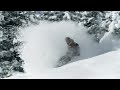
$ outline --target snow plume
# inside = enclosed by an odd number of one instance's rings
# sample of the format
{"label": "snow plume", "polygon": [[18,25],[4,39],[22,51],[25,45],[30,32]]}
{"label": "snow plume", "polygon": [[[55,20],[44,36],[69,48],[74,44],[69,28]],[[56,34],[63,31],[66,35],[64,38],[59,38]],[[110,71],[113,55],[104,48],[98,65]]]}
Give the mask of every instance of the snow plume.
{"label": "snow plume", "polygon": [[99,44],[93,41],[91,36],[90,36],[86,33],[87,31],[88,30],[84,27],[76,24],[72,22],[57,22],[53,23],[45,22],[40,22],[40,24],[39,25],[31,26],[22,30],[21,35],[22,33],[23,38],[20,39],[23,41],[24,41],[24,46],[22,50],[22,54],[21,56],[22,58],[25,62],[25,67],[26,73],[32,76],[35,75],[41,75],[42,72],[45,72],[54,67],[54,66],[61,56],[62,56],[66,53],[67,47],[65,40],[65,37],[70,37],[76,41],[80,46],[80,50],[81,56],[76,58],[75,60],[80,60],[96,56],[112,50],[113,46],[112,47],[112,42],[103,43]]}

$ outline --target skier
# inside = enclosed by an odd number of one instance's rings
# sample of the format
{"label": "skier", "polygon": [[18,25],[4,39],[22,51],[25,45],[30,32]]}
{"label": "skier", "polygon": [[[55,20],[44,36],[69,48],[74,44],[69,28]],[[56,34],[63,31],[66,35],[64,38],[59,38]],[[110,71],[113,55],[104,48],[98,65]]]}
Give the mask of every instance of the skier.
{"label": "skier", "polygon": [[62,66],[66,64],[70,61],[71,61],[72,58],[76,56],[80,56],[80,48],[78,44],[74,42],[74,40],[69,37],[66,37],[65,40],[67,44],[68,48],[66,55],[62,56],[59,61],[58,60],[57,67],[58,67]]}

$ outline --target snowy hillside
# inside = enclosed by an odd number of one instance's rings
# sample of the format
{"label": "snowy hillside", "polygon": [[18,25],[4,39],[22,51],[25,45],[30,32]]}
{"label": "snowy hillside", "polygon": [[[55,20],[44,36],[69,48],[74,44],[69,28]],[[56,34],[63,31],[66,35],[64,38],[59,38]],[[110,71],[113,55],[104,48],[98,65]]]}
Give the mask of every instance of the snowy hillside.
{"label": "snowy hillside", "polygon": [[31,71],[31,75],[26,73],[27,74],[18,74],[11,76],[13,77],[7,78],[10,79],[120,79],[120,50],[116,51],[113,51],[99,56],[84,60],[71,63],[62,67],[54,69],[53,68],[49,70],[48,71],[43,73],[39,72],[33,73]]}
{"label": "snowy hillside", "polygon": [[[112,51],[118,49],[120,45],[118,39],[117,41],[110,35],[105,38],[104,39],[100,44],[95,42],[90,36],[86,33],[87,29],[81,25],[78,25],[72,22],[55,22],[57,23],[40,22],[40,24],[35,26],[31,26],[22,30],[21,35],[24,37],[19,39],[23,41],[25,41],[24,46],[22,50],[21,49],[22,54],[21,56],[25,63],[24,67],[26,72],[25,74],[16,74],[9,78],[12,78],[39,78],[86,78],[120,78],[119,72],[119,66],[120,51]],[[65,42],[65,37],[69,37],[68,36],[74,39],[80,46],[80,50],[81,56],[79,57],[74,58],[71,63],[68,64],[59,68],[54,68],[55,65],[59,58],[65,54],[67,49],[67,46]]]}

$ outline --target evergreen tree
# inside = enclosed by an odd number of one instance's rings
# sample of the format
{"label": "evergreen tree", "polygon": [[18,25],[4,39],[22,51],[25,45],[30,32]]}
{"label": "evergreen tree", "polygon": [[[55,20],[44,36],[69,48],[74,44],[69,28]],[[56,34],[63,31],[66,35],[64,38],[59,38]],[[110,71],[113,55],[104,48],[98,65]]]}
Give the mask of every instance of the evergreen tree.
{"label": "evergreen tree", "polygon": [[[1,12],[0,13],[0,18],[1,16],[0,23],[0,62],[1,66],[0,67],[3,69],[0,75],[2,75],[2,77],[7,76],[10,72],[15,71],[24,72],[24,70],[22,66],[23,65],[23,61],[20,57],[19,47],[22,45],[22,42],[17,41],[17,35],[19,34],[19,29],[17,28],[29,25],[29,23],[33,23],[34,24],[36,23],[35,19],[39,19],[35,17],[35,12],[29,11],[3,11]],[[12,68],[13,69],[8,69],[7,66],[8,65],[9,67],[9,64]],[[1,64],[6,64],[6,63],[3,62],[7,62],[7,64],[7,65],[3,65]],[[30,16],[32,15],[33,17]],[[15,41],[16,39],[16,42],[13,41]],[[17,62],[16,64],[14,63]],[[6,70],[7,68],[7,72]]]}

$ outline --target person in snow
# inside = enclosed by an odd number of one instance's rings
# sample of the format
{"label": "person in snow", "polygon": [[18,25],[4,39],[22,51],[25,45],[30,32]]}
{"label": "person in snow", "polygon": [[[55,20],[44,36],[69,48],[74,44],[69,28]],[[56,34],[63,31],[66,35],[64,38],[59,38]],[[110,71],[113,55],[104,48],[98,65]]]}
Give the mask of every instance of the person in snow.
{"label": "person in snow", "polygon": [[62,66],[66,64],[70,61],[71,61],[72,58],[76,56],[80,56],[80,49],[79,45],[75,42],[74,41],[74,40],[69,37],[66,37],[65,40],[67,44],[68,48],[67,53],[63,56],[62,56],[58,62],[57,67],[58,67]]}

